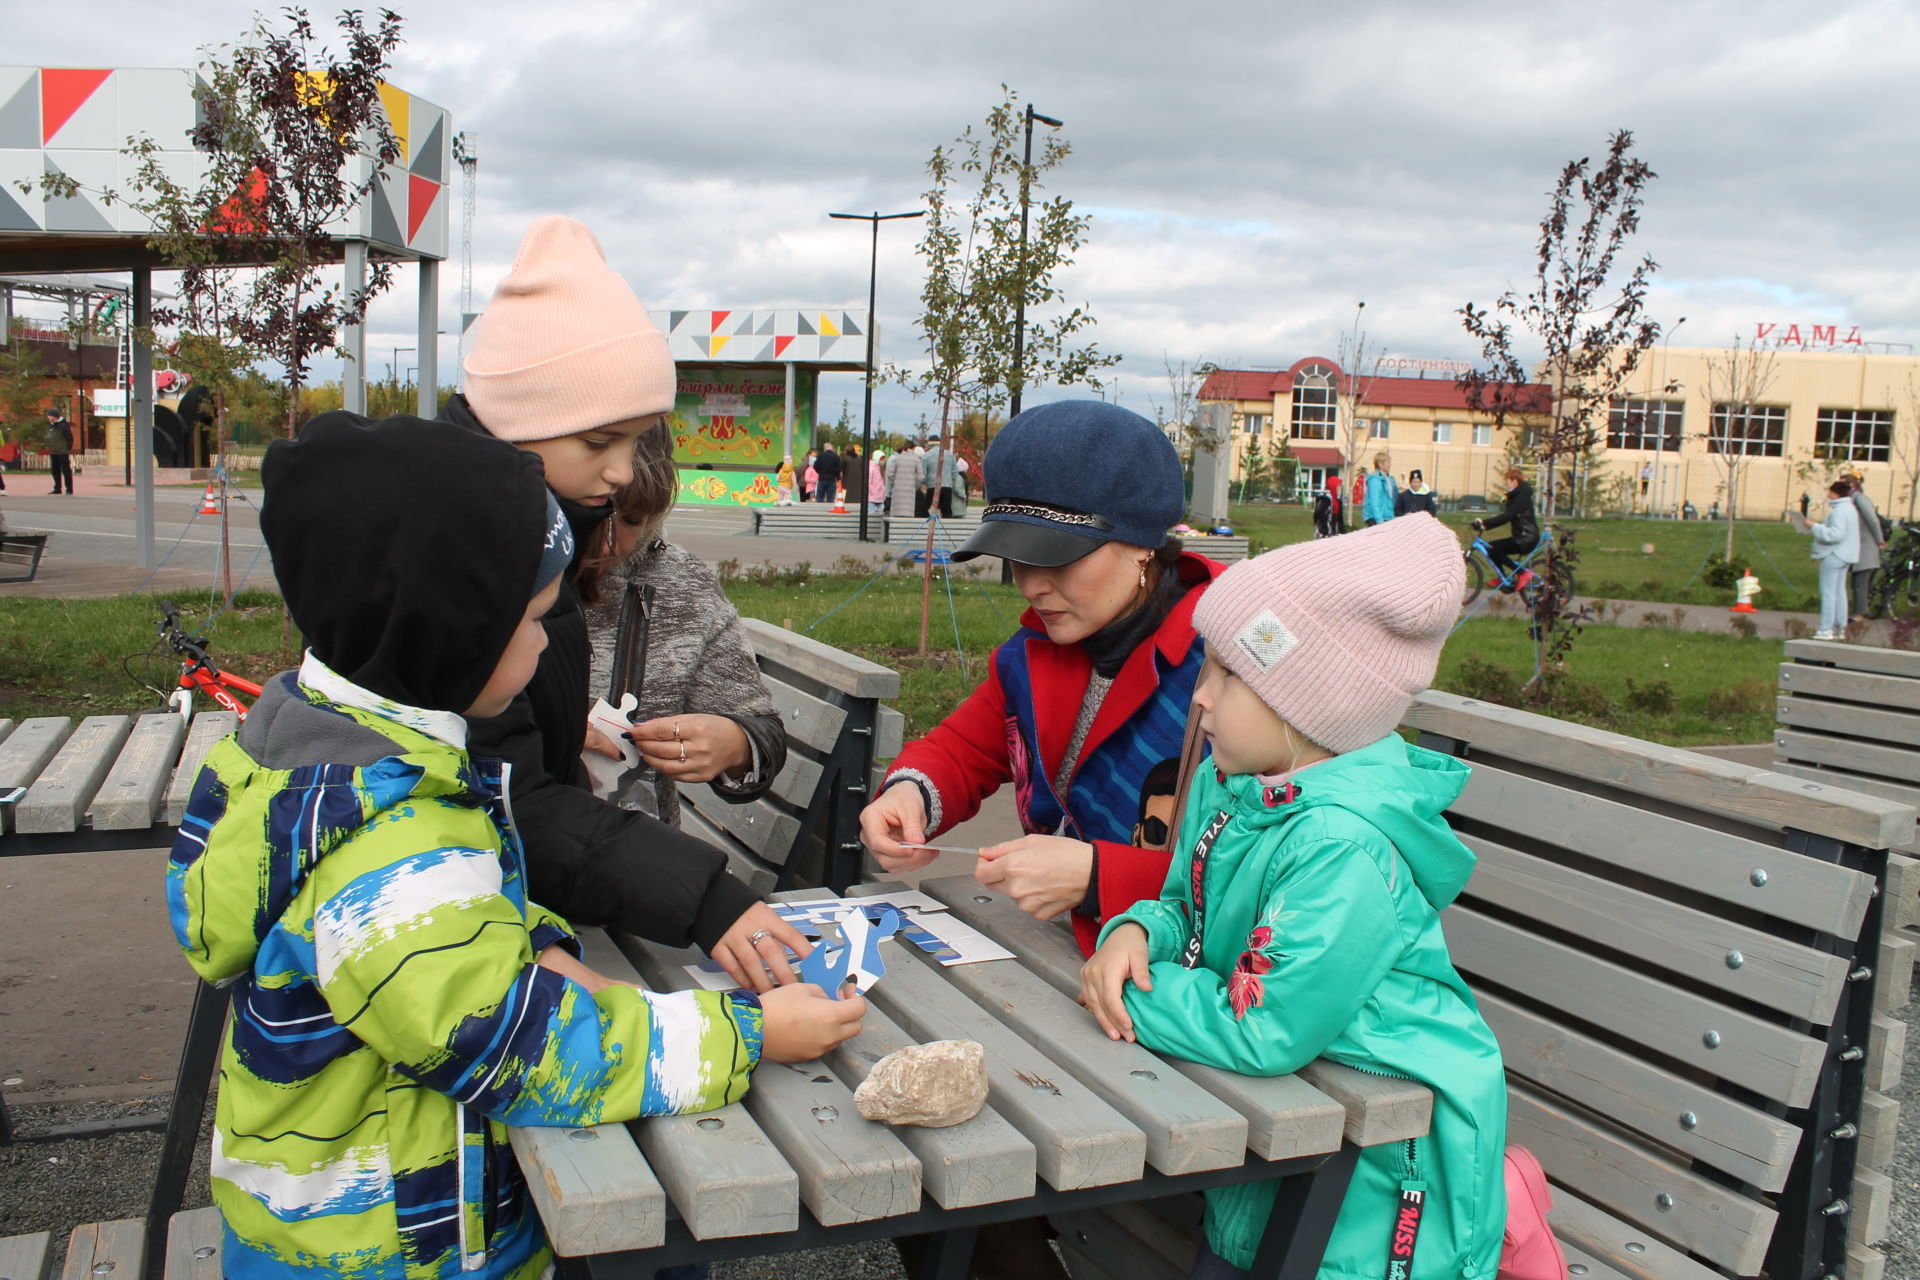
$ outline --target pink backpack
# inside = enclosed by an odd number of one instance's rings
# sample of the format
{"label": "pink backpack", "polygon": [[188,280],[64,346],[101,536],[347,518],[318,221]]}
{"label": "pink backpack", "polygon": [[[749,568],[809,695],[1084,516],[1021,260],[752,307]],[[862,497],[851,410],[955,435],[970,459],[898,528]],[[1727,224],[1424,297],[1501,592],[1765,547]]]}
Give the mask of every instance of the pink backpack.
{"label": "pink backpack", "polygon": [[1507,1219],[1498,1280],[1567,1280],[1567,1263],[1546,1217],[1552,1205],[1547,1179],[1537,1158],[1524,1147],[1516,1145],[1506,1147],[1504,1175],[1508,1201]]}

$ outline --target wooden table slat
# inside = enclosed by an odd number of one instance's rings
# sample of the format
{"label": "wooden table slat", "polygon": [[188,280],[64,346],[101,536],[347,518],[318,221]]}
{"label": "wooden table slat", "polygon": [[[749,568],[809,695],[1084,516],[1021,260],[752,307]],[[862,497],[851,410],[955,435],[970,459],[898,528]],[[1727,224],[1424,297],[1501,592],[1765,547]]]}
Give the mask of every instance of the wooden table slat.
{"label": "wooden table slat", "polygon": [[564,1256],[581,1256],[657,1247],[665,1240],[666,1198],[662,1185],[643,1158],[625,1124],[604,1124],[585,1128],[513,1128],[508,1132],[516,1156],[525,1172],[533,1201],[556,1252]]}
{"label": "wooden table slat", "polygon": [[140,716],[92,803],[92,823],[94,830],[138,830],[152,827],[159,816],[165,789],[173,774],[187,727],[177,713],[165,710]]}
{"label": "wooden table slat", "polygon": [[87,716],[42,771],[16,809],[16,829],[25,834],[75,832],[132,727],[130,716]]}
{"label": "wooden table slat", "polygon": [[[822,1224],[831,1225],[893,1216],[918,1210],[921,1202],[920,1161],[884,1126],[861,1118],[854,1106],[850,1090],[818,1062],[786,1064],[763,1061],[756,1070],[744,1105],[798,1175],[801,1200]],[[678,991],[694,984],[683,966],[705,959],[697,950],[664,948],[625,935],[616,940],[650,988]]]}

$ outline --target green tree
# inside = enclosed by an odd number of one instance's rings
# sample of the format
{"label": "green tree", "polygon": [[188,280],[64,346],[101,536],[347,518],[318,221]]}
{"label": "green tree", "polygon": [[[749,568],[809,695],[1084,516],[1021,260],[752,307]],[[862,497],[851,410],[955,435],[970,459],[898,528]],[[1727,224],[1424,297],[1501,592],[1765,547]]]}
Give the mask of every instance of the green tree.
{"label": "green tree", "polygon": [[19,444],[25,449],[39,448],[45,444],[45,421],[42,410],[47,398],[47,369],[25,338],[23,322],[17,319],[11,325],[8,343],[0,354],[0,432],[4,432],[4,442]]}

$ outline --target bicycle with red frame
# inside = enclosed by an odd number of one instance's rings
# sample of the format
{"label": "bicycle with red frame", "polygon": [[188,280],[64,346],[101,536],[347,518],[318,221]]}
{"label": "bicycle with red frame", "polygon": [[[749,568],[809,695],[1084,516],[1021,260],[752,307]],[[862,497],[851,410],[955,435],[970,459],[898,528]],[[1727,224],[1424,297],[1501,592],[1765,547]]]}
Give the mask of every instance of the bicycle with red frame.
{"label": "bicycle with red frame", "polygon": [[221,708],[233,712],[243,721],[247,716],[252,700],[261,696],[261,685],[220,669],[209,657],[207,637],[194,635],[183,629],[176,605],[162,601],[163,613],[157,625],[161,640],[182,662],[177,687],[169,693],[143,680],[139,681],[160,696],[188,722],[193,717],[195,692],[208,696]]}

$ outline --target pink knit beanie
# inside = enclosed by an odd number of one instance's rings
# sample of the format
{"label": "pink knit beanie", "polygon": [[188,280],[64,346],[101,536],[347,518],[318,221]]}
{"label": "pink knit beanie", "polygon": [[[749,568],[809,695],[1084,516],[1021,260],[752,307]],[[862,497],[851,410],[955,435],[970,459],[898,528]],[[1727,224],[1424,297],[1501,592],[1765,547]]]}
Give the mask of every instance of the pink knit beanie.
{"label": "pink knit beanie", "polygon": [[553,439],[616,422],[668,412],[673,407],[676,389],[675,368],[664,338],[627,282],[607,265],[599,240],[583,224],[565,216],[536,219],[523,238],[512,269],[472,327],[464,363],[466,399],[479,419],[495,437],[514,442]]}
{"label": "pink knit beanie", "polygon": [[1456,537],[1432,515],[1416,512],[1355,533],[1289,545],[1232,566],[1205,589],[1193,618],[1211,653],[1250,686],[1276,713],[1313,742],[1337,754],[1363,747],[1394,730],[1416,694],[1431,684],[1442,646],[1459,613],[1464,586],[1464,559]]}

